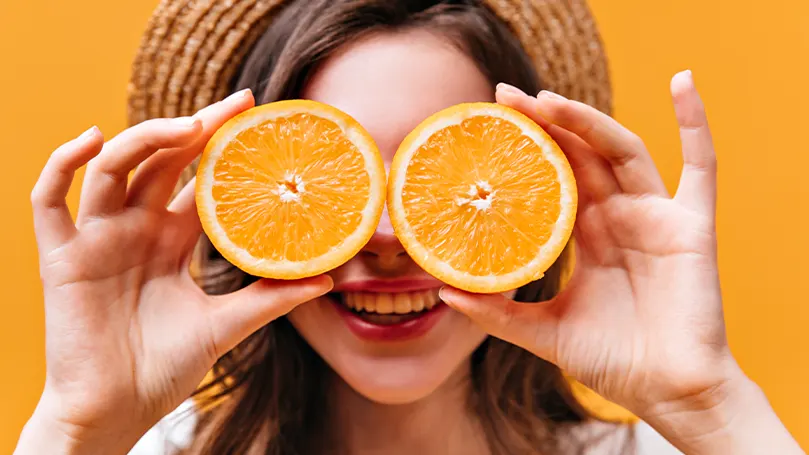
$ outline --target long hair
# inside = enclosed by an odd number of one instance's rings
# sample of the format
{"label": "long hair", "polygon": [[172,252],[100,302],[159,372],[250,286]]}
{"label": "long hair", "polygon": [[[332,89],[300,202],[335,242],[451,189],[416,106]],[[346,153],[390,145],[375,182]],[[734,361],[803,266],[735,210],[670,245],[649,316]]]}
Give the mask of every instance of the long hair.
{"label": "long hair", "polygon": [[[288,2],[248,53],[230,89],[252,88],[259,104],[298,97],[315,69],[344,45],[369,34],[418,28],[441,36],[470,57],[493,86],[498,82],[510,83],[529,93],[537,93],[542,85],[527,54],[507,26],[479,1],[335,0],[299,0]],[[335,452],[317,444],[327,438],[327,423],[324,419],[327,389],[334,374],[284,317],[264,327],[218,360],[208,381],[195,394],[202,412],[193,445],[187,453],[298,455]],[[490,337],[472,354],[470,409],[479,414],[492,454],[560,453],[562,428],[586,420],[588,415],[571,394],[568,384],[557,367],[512,344]],[[206,293],[217,294],[232,292],[256,280],[225,261],[203,237],[197,280]],[[542,279],[517,290],[516,300],[536,302],[549,299],[558,293],[570,253],[568,248]]]}

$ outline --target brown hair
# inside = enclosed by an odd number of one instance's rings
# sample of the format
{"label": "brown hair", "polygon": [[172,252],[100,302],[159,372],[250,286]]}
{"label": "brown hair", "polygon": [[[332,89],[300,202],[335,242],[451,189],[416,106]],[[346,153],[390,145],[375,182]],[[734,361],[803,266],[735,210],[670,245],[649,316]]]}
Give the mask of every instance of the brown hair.
{"label": "brown hair", "polygon": [[[288,3],[253,47],[231,89],[251,88],[260,103],[299,97],[308,78],[319,65],[343,45],[372,33],[418,28],[441,35],[472,58],[491,83],[507,82],[533,94],[540,90],[540,82],[530,60],[511,31],[479,1],[336,0],[297,0]],[[284,317],[259,330],[216,363],[211,379],[196,394],[203,410],[190,453],[300,455],[323,452],[327,431],[323,410],[326,405],[326,391],[333,373]],[[565,425],[583,422],[588,415],[573,397],[560,369],[520,348],[490,337],[474,353],[471,360],[472,395],[468,402],[481,419],[492,454],[559,453],[561,445],[558,436]],[[231,292],[255,280],[225,261],[206,240],[198,280],[205,291],[214,295]],[[527,302],[543,301],[557,294],[569,252],[565,252],[541,280],[519,289],[515,299]]]}

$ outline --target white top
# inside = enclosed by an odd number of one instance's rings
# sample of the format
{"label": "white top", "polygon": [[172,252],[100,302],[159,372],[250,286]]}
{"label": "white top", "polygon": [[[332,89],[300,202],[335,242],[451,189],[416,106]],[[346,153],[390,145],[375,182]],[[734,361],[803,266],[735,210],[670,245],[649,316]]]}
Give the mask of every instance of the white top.
{"label": "white top", "polygon": [[[197,420],[194,406],[191,401],[187,401],[162,420],[143,437],[128,454],[131,455],[174,455],[178,450],[188,447],[192,441],[193,433]],[[649,426],[642,422],[635,425],[636,455],[683,455]],[[597,455],[601,453],[612,453],[605,449],[615,442],[608,437],[599,440],[597,447],[593,447],[586,455]],[[605,431],[613,426],[609,424],[596,423],[588,424],[589,428],[583,429],[591,434],[593,430],[598,431],[602,426]],[[615,432],[619,438],[624,435],[620,432]]]}

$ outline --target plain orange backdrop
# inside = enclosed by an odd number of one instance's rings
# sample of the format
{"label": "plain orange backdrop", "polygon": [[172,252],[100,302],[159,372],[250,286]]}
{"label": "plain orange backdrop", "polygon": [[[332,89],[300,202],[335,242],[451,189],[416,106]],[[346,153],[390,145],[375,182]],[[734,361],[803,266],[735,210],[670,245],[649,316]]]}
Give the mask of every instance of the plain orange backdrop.
{"label": "plain orange backdrop", "polygon": [[[721,273],[729,337],[733,351],[748,374],[762,386],[779,414],[804,446],[809,447],[809,166],[806,132],[809,121],[809,3],[805,0],[777,0],[764,3],[754,0],[591,0],[610,55],[615,88],[616,116],[645,139],[671,191],[675,191],[681,164],[677,130],[668,92],[669,77],[679,70],[691,67],[708,106],[720,162],[719,236]],[[158,0],[0,0],[0,200],[3,217],[0,230],[5,245],[0,263],[0,453],[11,453],[21,428],[35,406],[44,381],[43,309],[28,194],[51,150],[96,123],[109,138],[125,126],[125,93],[129,66],[146,20]],[[78,192],[75,187],[69,202],[75,208]]]}

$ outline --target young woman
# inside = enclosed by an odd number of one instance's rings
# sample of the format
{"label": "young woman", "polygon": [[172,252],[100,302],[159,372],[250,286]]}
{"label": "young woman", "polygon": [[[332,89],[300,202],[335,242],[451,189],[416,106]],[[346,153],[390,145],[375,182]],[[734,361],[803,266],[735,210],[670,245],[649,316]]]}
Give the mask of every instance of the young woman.
{"label": "young woman", "polygon": [[[169,435],[159,445],[171,454],[450,454],[665,453],[633,440],[631,426],[598,423],[572,395],[567,377],[572,377],[632,411],[686,454],[802,454],[759,390],[740,370],[726,344],[717,267],[715,226],[716,164],[705,114],[689,71],[675,75],[671,87],[682,138],[685,165],[677,195],[669,196],[641,139],[610,118],[609,84],[600,44],[586,5],[579,1],[454,1],[328,0],[259,1],[215,0],[207,2],[164,1],[158,7],[135,65],[130,108],[134,126],[106,142],[95,127],[54,152],[32,194],[46,304],[48,374],[41,401],[20,438],[17,454],[125,454],[160,420],[186,400],[212,370],[191,404],[192,422],[184,441]],[[415,265],[394,236],[386,215],[363,252],[326,276],[291,282],[256,280],[225,262],[201,237],[188,169],[212,133],[228,119],[258,103],[300,97],[328,103],[352,115],[371,133],[387,163],[406,134],[431,113],[460,102],[495,101],[520,110],[544,127],[566,151],[581,189],[573,277],[560,293],[569,252],[539,281],[505,295],[473,295],[443,286]],[[427,331],[413,330],[426,312],[399,315],[338,311],[337,306],[353,293],[365,293],[377,303],[394,298],[435,305],[438,321]],[[75,222],[64,203],[75,170],[88,165]],[[188,115],[229,91],[236,93],[187,117],[150,119]],[[349,331],[347,318],[364,329]]]}

